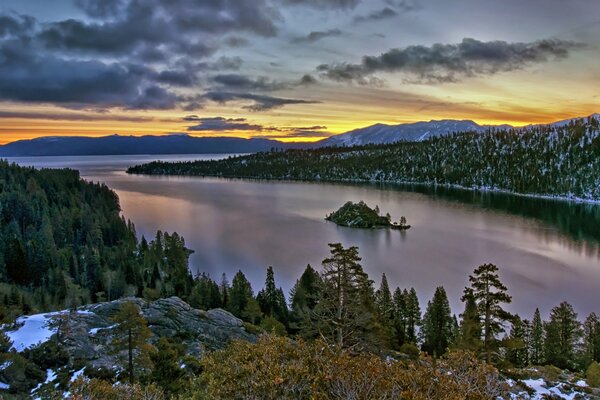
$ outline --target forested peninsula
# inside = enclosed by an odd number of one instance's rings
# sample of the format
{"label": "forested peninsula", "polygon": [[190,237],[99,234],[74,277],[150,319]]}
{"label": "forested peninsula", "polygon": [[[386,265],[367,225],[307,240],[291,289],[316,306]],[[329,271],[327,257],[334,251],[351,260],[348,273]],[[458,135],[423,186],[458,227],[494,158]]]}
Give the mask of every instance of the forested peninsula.
{"label": "forested peninsula", "polygon": [[576,120],[565,125],[537,126],[506,130],[491,130],[485,133],[462,132],[421,142],[398,142],[393,144],[346,147],[331,147],[308,150],[271,151],[220,160],[168,163],[154,162],[129,168],[127,172],[135,174],[206,176],[233,178],[343,182],[417,183],[461,187],[472,189],[505,191],[519,194],[596,201],[600,200],[600,121],[593,117]]}

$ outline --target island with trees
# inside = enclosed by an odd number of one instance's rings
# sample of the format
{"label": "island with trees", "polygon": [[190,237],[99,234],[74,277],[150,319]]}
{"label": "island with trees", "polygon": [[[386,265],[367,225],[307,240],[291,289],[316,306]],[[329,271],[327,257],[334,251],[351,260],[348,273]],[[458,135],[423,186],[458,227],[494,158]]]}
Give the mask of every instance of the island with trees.
{"label": "island with trees", "polygon": [[411,226],[407,224],[406,218],[402,216],[399,222],[392,222],[389,212],[384,216],[380,215],[379,207],[371,208],[363,201],[356,203],[349,201],[336,211],[326,216],[325,220],[333,222],[340,226],[365,229],[380,228],[388,228],[402,230],[408,230]]}

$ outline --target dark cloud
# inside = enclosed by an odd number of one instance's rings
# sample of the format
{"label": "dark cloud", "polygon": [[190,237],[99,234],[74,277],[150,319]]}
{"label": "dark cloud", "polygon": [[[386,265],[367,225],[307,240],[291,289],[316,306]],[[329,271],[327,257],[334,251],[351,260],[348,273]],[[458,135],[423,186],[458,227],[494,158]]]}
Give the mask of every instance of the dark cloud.
{"label": "dark cloud", "polygon": [[120,0],[75,0],[75,4],[81,9],[89,16],[93,18],[105,18],[117,16],[121,12],[122,12],[126,1]]}
{"label": "dark cloud", "polygon": [[[300,101],[253,94],[249,92],[278,90],[284,85],[265,78],[252,79],[239,75],[221,74],[211,79],[201,75],[213,70],[238,70],[242,64],[241,58],[223,56],[215,60],[208,59],[218,48],[217,44],[227,35],[239,33],[269,37],[275,35],[280,16],[269,0],[75,0],[75,4],[88,16],[84,19],[67,19],[59,21],[39,23],[33,18],[16,14],[0,14],[0,100],[49,103],[69,108],[109,109],[114,108],[133,109],[200,108],[205,100],[215,95],[184,95],[180,89],[203,90],[202,83],[208,81],[216,86],[209,91],[244,93],[236,96],[253,102],[249,109],[265,110]],[[239,45],[247,39],[229,35],[229,42],[235,39]]]}
{"label": "dark cloud", "polygon": [[234,119],[230,118],[216,117],[200,118],[194,115],[184,117],[184,121],[189,122],[198,122],[198,124],[187,128],[188,131],[261,131],[265,128],[261,125],[253,124],[248,123],[245,118],[236,118]]}
{"label": "dark cloud", "polygon": [[318,83],[317,79],[313,76],[309,74],[306,74],[302,76],[299,83],[302,86],[308,86],[313,85]]}
{"label": "dark cloud", "polygon": [[203,132],[215,132],[244,131],[263,132],[263,134],[254,137],[273,138],[271,139],[292,138],[325,137],[331,135],[323,130],[328,129],[324,126],[296,127],[278,127],[262,125],[248,122],[246,118],[203,117],[195,115],[189,115],[183,118],[183,121],[197,123],[188,127],[186,131]]}
{"label": "dark cloud", "polygon": [[224,43],[228,46],[236,48],[248,46],[249,42],[247,39],[241,37],[233,36],[234,37],[229,37],[225,39]]}
{"label": "dark cloud", "polygon": [[357,6],[360,2],[360,0],[278,0],[285,5],[303,6],[316,8],[321,9],[327,8],[330,9],[351,9]]}
{"label": "dark cloud", "polygon": [[45,112],[27,112],[5,111],[0,111],[0,118],[5,119],[27,119],[36,120],[34,119],[61,121],[115,121],[138,122],[144,122],[155,121],[156,119],[152,117],[148,117],[125,115],[116,115],[109,113],[97,113],[81,112],[67,113]]}
{"label": "dark cloud", "polygon": [[294,43],[313,43],[324,38],[331,37],[342,36],[342,31],[338,29],[331,29],[326,31],[315,31],[311,32],[306,36],[296,38],[291,41]]}
{"label": "dark cloud", "polygon": [[400,11],[405,12],[414,11],[422,8],[420,0],[385,0],[385,3],[394,8]]}
{"label": "dark cloud", "polygon": [[581,44],[557,39],[543,40],[527,43],[510,43],[502,41],[483,42],[475,39],[466,38],[458,44],[435,44],[431,46],[411,46],[401,49],[393,49],[378,56],[365,56],[359,64],[344,63],[319,65],[318,69],[323,77],[337,81],[355,82],[361,84],[371,83],[373,74],[381,72],[406,74],[406,80],[415,83],[428,83],[455,82],[467,77],[488,75],[521,69],[529,65],[568,57],[571,51],[582,46]]}
{"label": "dark cloud", "polygon": [[0,14],[0,38],[10,36],[17,36],[29,31],[32,30],[36,23],[35,19],[29,16],[12,13],[8,14]]}
{"label": "dark cloud", "polygon": [[297,99],[280,98],[272,96],[249,93],[242,93],[226,92],[210,91],[202,96],[205,99],[223,104],[234,101],[247,100],[252,102],[252,104],[242,107],[251,111],[267,111],[287,105],[300,104],[314,104],[319,102]]}
{"label": "dark cloud", "polygon": [[376,21],[390,18],[394,17],[399,14],[391,8],[387,7],[364,16],[357,16],[353,19],[355,23],[360,23],[372,21]]}
{"label": "dark cloud", "polygon": [[252,78],[239,74],[221,74],[212,77],[211,81],[220,87],[226,90],[247,91],[274,91],[286,88],[288,85],[281,82],[271,80],[265,77]]}

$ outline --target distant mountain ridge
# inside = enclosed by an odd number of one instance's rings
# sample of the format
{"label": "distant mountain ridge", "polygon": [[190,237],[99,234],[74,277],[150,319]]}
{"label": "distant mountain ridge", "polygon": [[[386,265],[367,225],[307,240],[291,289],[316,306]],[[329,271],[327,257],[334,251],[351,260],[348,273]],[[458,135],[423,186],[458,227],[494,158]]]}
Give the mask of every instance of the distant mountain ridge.
{"label": "distant mountain ridge", "polygon": [[196,137],[184,135],[143,136],[139,137],[131,136],[112,135],[103,137],[43,137],[30,140],[22,140],[10,143],[0,147],[0,157],[49,156],[94,155],[128,155],[151,154],[191,154],[214,153],[249,153],[267,151],[273,148],[290,148],[294,146],[274,140],[255,138],[250,139],[223,137]]}
{"label": "distant mountain ridge", "polygon": [[[483,133],[491,129],[511,129],[516,128],[508,124],[500,125],[481,125],[471,120],[435,120],[395,125],[377,124],[363,128],[356,129],[345,133],[333,136],[318,142],[320,147],[329,146],[349,146],[371,144],[384,144],[393,143],[399,141],[408,141],[417,142],[458,132],[464,132],[469,131]],[[582,118],[573,118],[549,124],[536,124],[539,125],[550,125],[561,126],[573,121]],[[597,118],[600,114],[593,114]]]}
{"label": "distant mountain ridge", "polygon": [[[28,140],[21,140],[0,146],[0,157],[55,156],[98,155],[180,154],[239,153],[250,153],[268,151],[274,148],[281,149],[291,149],[295,148],[306,149],[333,146],[348,146],[372,144],[386,144],[401,141],[417,142],[454,133],[467,131],[483,133],[491,129],[513,129],[512,125],[481,125],[471,120],[456,120],[446,119],[394,125],[378,124],[353,130],[312,143],[288,143],[266,138],[252,138],[248,139],[232,137],[197,137],[186,135],[132,136],[115,135],[100,137],[74,137],[66,136],[44,137]],[[583,117],[558,121],[551,124],[538,124],[560,126],[575,120],[588,117]],[[592,114],[598,119],[600,114]]]}

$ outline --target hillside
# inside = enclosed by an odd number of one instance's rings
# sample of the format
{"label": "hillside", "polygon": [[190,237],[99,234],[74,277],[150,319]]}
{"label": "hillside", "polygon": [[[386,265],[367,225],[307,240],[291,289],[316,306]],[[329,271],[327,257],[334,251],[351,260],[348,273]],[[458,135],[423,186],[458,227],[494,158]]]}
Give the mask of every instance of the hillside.
{"label": "hillside", "polygon": [[279,141],[264,139],[250,139],[223,137],[202,138],[185,135],[144,136],[140,137],[113,135],[98,138],[88,137],[43,137],[31,140],[22,140],[0,146],[0,157],[50,156],[91,155],[125,155],[148,154],[186,154],[231,153],[250,153],[269,150],[273,148],[293,148],[295,145],[287,145]]}
{"label": "hillside", "polygon": [[[503,130],[514,129],[514,127],[509,125],[482,125],[470,120],[450,120],[435,120],[393,125],[377,124],[337,135],[332,136],[319,142],[319,147],[330,146],[352,146],[372,144],[387,144],[402,141],[416,142],[449,135],[460,132],[465,132],[484,133],[491,130]],[[569,119],[548,124],[551,126],[562,126],[567,125],[575,119]],[[530,125],[526,128],[532,128],[538,126],[543,126],[543,124],[538,125]],[[595,114],[589,117],[599,118],[600,114]]]}
{"label": "hillside", "polygon": [[472,189],[499,190],[522,194],[594,200],[600,200],[600,119],[588,118],[554,126],[538,126],[516,130],[497,130],[485,135],[469,132],[431,139],[421,142],[402,142],[391,144],[264,153],[224,160],[171,163],[156,162],[130,168],[128,173],[151,174],[213,176],[235,178],[282,179],[311,181],[417,183],[436,185],[459,186]]}

